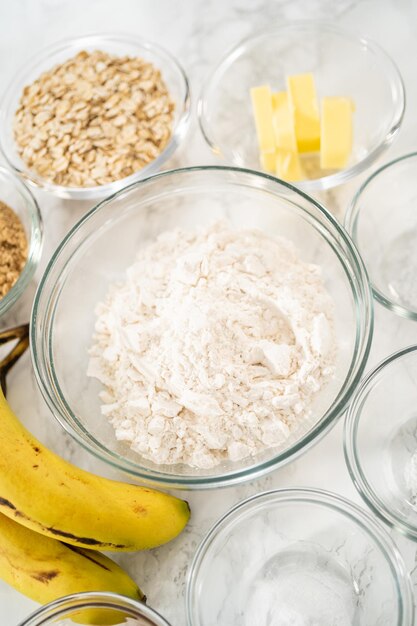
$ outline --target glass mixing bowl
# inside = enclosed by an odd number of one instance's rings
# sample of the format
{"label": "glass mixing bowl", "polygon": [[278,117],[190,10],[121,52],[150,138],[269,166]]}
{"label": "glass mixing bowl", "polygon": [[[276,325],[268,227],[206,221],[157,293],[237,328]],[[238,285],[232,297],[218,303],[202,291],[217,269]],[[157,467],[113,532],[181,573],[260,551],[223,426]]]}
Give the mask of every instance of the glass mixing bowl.
{"label": "glass mixing bowl", "polygon": [[365,501],[380,518],[413,540],[417,540],[417,346],[413,346],[394,353],[367,375],[355,393],[348,411],[345,423],[345,455],[349,471],[356,487]]}
{"label": "glass mixing bowl", "polygon": [[342,497],[324,491],[308,489],[285,489],[259,494],[237,505],[215,524],[198,548],[189,572],[186,597],[188,626],[291,626],[309,624],[324,626],[410,626],[413,622],[413,600],[411,584],[400,554],[389,535],[372,516]]}
{"label": "glass mixing bowl", "polygon": [[390,144],[398,131],[404,114],[405,98],[403,82],[396,66],[386,53],[376,44],[345,32],[332,25],[316,22],[295,22],[268,29],[242,41],[225,56],[206,81],[199,102],[199,117],[201,130],[208,144],[223,163],[260,170],[258,146],[250,97],[250,88],[269,83],[273,91],[286,90],[286,77],[294,74],[313,72],[319,98],[326,96],[344,96],[352,99],[355,105],[352,155],[347,167],[339,171],[320,170],[318,157],[309,156],[305,166],[309,177],[296,185],[307,192],[327,189],[343,183],[367,169]]}
{"label": "glass mixing bowl", "polygon": [[41,255],[42,243],[42,221],[40,211],[37,202],[30,191],[18,176],[4,168],[0,166],[0,201],[11,207],[20,219],[24,228],[28,245],[28,254],[26,263],[17,281],[4,297],[0,298],[0,318],[15,303],[25,290],[32,278],[35,271]]}
{"label": "glass mixing bowl", "polygon": [[[245,170],[216,167],[196,167],[162,173],[122,190],[93,209],[72,229],[55,252],[43,276],[34,303],[31,325],[31,343],[35,371],[42,392],[53,413],[67,430],[89,450],[110,464],[141,480],[167,486],[202,488],[235,483],[264,474],[296,457],[326,433],[343,411],[363,371],[370,347],[373,324],[372,295],[362,261],[351,241],[337,221],[315,201],[296,189],[272,177]],[[335,303],[335,329],[339,346],[335,376],[317,395],[312,407],[314,420],[304,423],[283,448],[266,450],[256,456],[237,462],[225,462],[210,470],[197,470],[184,465],[155,465],[130,449],[126,443],[116,441],[113,427],[100,414],[99,392],[101,385],[94,379],[87,377],[88,350],[92,342],[96,305],[105,295],[110,284],[121,279],[140,248],[154,240],[159,233],[177,227],[194,230],[205,227],[224,217],[236,228],[259,228],[272,235],[281,235],[293,241],[303,260],[321,265],[325,284]]]}
{"label": "glass mixing bowl", "polygon": [[[164,162],[171,156],[182,141],[187,130],[190,110],[190,97],[188,80],[182,68],[171,54],[154,44],[131,35],[95,34],[65,40],[48,48],[31,58],[24,68],[17,72],[12,82],[6,91],[0,104],[0,148],[9,166],[31,184],[59,197],[80,200],[96,199],[105,197],[126,186],[159,170]],[[29,168],[21,158],[17,150],[13,134],[13,120],[23,88],[33,82],[44,72],[74,56],[82,50],[92,51],[99,50],[118,56],[136,56],[151,62],[159,69],[175,104],[173,127],[171,139],[159,156],[147,165],[128,177],[104,185],[91,187],[70,187],[54,184]]]}
{"label": "glass mixing bowl", "polygon": [[22,622],[18,626],[74,626],[74,624],[92,624],[99,626],[123,624],[127,626],[170,626],[168,622],[156,612],[145,605],[133,600],[117,594],[104,592],[89,592],[75,594],[61,598],[42,607]]}
{"label": "glass mixing bowl", "polygon": [[395,313],[417,321],[417,284],[415,279],[417,274],[417,153],[410,153],[386,164],[376,171],[364,182],[355,195],[345,217],[345,225],[355,242],[365,263],[372,284],[375,297],[379,302]]}

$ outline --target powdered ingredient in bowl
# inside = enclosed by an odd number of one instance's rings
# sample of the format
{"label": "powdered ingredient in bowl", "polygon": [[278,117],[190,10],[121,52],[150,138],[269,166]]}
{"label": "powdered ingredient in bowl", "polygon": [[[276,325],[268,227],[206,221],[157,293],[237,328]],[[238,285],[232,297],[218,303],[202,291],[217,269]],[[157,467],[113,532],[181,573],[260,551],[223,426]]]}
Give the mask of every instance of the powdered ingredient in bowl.
{"label": "powdered ingredient in bowl", "polygon": [[16,282],[26,263],[28,248],[26,235],[22,224],[16,213],[8,206],[0,201],[0,298],[4,297],[10,290]]}
{"label": "powdered ingredient in bowl", "polygon": [[163,150],[171,137],[174,105],[159,71],[152,63],[136,57],[118,57],[102,51],[81,51],[75,56],[45,72],[23,91],[14,122],[14,135],[20,155],[27,165],[40,175],[55,184],[73,187],[88,187],[105,184],[131,175],[156,158]]}
{"label": "powdered ingredient in bowl", "polygon": [[333,303],[323,284],[320,268],[300,261],[293,243],[282,238],[273,238],[258,230],[235,231],[225,221],[197,234],[176,229],[164,233],[140,252],[134,264],[127,270],[125,280],[111,287],[104,302],[98,305],[96,328],[87,375],[98,378],[107,388],[101,394],[102,412],[114,426],[117,439],[128,442],[133,450],[156,463],[183,463],[200,468],[211,468],[226,460],[238,460],[284,443],[302,422],[310,418],[313,397],[334,374],[336,347],[333,325]]}
{"label": "powdered ingredient in bowl", "polygon": [[283,570],[282,575],[271,573],[269,577],[257,581],[250,591],[244,613],[244,626],[264,626],[268,625],[285,626],[350,626],[354,623],[357,600],[347,582],[346,578],[338,577],[331,568],[327,573],[315,564],[311,564],[303,561],[298,571],[293,564]]}
{"label": "powdered ingredient in bowl", "polygon": [[410,501],[413,506],[417,506],[417,450],[411,457],[405,467],[404,476],[407,489],[408,489]]}

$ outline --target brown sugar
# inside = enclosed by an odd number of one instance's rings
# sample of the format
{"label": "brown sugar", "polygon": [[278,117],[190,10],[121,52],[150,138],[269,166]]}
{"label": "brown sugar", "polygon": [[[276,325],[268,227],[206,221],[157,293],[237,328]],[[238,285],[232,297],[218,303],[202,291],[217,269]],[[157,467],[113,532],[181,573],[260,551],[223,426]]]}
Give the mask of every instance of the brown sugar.
{"label": "brown sugar", "polygon": [[26,263],[28,246],[25,231],[21,221],[15,212],[7,205],[0,201],[0,298],[4,297],[16,282]]}

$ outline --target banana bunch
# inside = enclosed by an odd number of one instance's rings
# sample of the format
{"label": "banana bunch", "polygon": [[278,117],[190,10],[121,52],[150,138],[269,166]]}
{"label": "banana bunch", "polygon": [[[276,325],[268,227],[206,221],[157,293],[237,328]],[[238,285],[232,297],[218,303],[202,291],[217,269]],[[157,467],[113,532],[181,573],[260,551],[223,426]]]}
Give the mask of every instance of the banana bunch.
{"label": "banana bunch", "polygon": [[[168,542],[179,534],[188,522],[190,509],[185,501],[155,490],[103,478],[82,470],[64,460],[41,444],[19,421],[0,390],[0,440],[2,444],[0,458],[0,577],[34,600],[43,603],[70,593],[85,591],[111,591],[123,594],[135,599],[143,599],[143,594],[125,572],[111,560],[95,551],[130,551],[152,548]],[[5,373],[22,353],[22,339],[0,365],[0,382],[4,388]],[[7,332],[0,335],[0,344],[11,335]],[[92,616],[90,621],[80,623],[102,623]]]}
{"label": "banana bunch", "polygon": [[67,462],[44,446],[31,435],[19,421],[0,391],[0,440],[3,444],[0,456],[0,512],[34,531],[79,547],[86,547],[94,550],[125,551],[148,549],[168,542],[181,532],[189,519],[189,506],[185,501],[152,489],[106,479],[86,472]]}
{"label": "banana bunch", "polygon": [[[98,552],[65,544],[59,541],[39,534],[0,514],[0,577],[16,589],[32,599],[43,604],[69,594],[84,591],[112,591],[139,601],[144,601],[145,597],[134,581],[112,560]],[[118,615],[96,610],[83,610],[74,621],[83,624],[120,624],[120,612]]]}

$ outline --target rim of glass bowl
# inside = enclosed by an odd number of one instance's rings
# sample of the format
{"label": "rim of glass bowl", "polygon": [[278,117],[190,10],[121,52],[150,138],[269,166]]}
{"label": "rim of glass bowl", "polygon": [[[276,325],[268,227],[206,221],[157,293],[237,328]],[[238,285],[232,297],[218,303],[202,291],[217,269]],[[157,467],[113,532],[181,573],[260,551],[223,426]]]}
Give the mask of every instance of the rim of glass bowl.
{"label": "rim of glass bowl", "polygon": [[393,513],[378,496],[374,489],[372,488],[363,471],[357,448],[357,439],[359,423],[362,415],[362,410],[367,401],[367,397],[373,390],[374,386],[386,373],[385,368],[389,368],[390,364],[413,352],[417,352],[417,345],[413,345],[395,352],[380,362],[363,380],[354,393],[346,415],[344,426],[344,454],[347,467],[351,478],[359,494],[367,505],[381,520],[413,541],[417,541],[417,527],[411,525]]}
{"label": "rim of glass bowl", "polygon": [[25,290],[33,276],[40,258],[42,249],[43,233],[42,219],[38,204],[34,196],[25,184],[17,175],[5,168],[0,166],[0,179],[2,176],[8,179],[20,196],[29,215],[30,227],[28,257],[23,269],[14,285],[3,298],[0,299],[0,317],[18,300]]}
{"label": "rim of glass bowl", "polygon": [[[91,453],[112,466],[146,482],[167,487],[203,489],[237,484],[243,481],[258,477],[300,455],[324,436],[344,411],[354,389],[360,380],[369,354],[373,331],[373,299],[364,264],[351,239],[339,222],[318,202],[290,184],[263,173],[241,168],[218,166],[196,166],[165,171],[137,182],[114,194],[91,209],[69,232],[57,248],[46,269],[36,292],[31,318],[31,348],[35,375],[42,394],[55,417],[72,436]],[[61,260],[68,242],[103,206],[151,181],[180,174],[191,175],[195,172],[227,172],[251,178],[251,183],[261,189],[270,184],[282,191],[293,192],[314,206],[327,220],[326,226],[317,224],[317,218],[313,218],[321,233],[325,231],[333,236],[334,240],[326,242],[332,247],[349,279],[356,309],[357,322],[354,354],[345,380],[333,404],[312,429],[290,447],[264,462],[242,469],[237,469],[225,474],[206,476],[185,476],[173,475],[140,467],[137,463],[119,456],[92,437],[68,406],[54,371],[52,349],[52,332],[54,312],[61,288],[59,277],[53,287],[48,286],[47,302],[43,321],[38,320],[38,313],[49,276],[59,262],[64,263],[63,271],[71,261],[71,257]],[[335,247],[341,239],[352,257],[349,259]],[[241,184],[248,184],[246,179]]]}
{"label": "rim of glass bowl", "polygon": [[68,610],[79,610],[91,608],[106,609],[116,609],[129,611],[129,617],[137,618],[144,617],[148,618],[154,626],[170,626],[170,624],[158,613],[146,605],[127,597],[115,593],[107,592],[80,592],[63,597],[51,602],[46,605],[41,607],[24,620],[17,626],[39,626],[50,623],[48,620],[59,617],[65,617]]}
{"label": "rim of glass bowl", "polygon": [[[371,183],[382,173],[387,169],[395,166],[403,161],[417,157],[417,152],[412,152],[401,156],[383,165],[373,172],[362,184],[356,192],[346,212],[344,223],[346,229],[359,249],[357,241],[358,231],[358,222],[361,211],[359,206],[361,197]],[[375,299],[389,310],[401,316],[411,320],[417,321],[417,311],[405,307],[397,303],[390,299],[374,285],[370,278],[372,289]]]}
{"label": "rim of glass bowl", "polygon": [[[93,33],[82,36],[64,39],[59,42],[43,49],[32,58],[30,62],[18,70],[13,79],[6,89],[0,101],[0,150],[10,167],[31,185],[40,188],[61,198],[83,200],[98,199],[103,198],[159,170],[161,165],[173,154],[184,138],[187,131],[190,117],[191,104],[189,81],[182,67],[173,55],[162,47],[158,45],[130,34],[116,33]],[[17,91],[21,91],[22,85],[30,82],[29,76],[36,73],[37,66],[51,58],[51,68],[54,64],[54,56],[66,50],[75,53],[85,47],[98,46],[103,42],[132,45],[148,51],[175,67],[183,82],[184,95],[182,101],[177,104],[181,114],[174,129],[170,140],[164,150],[152,161],[141,169],[127,177],[102,185],[91,187],[71,187],[55,184],[45,179],[27,166],[14,152],[9,151],[6,136],[6,114],[11,107],[14,98]]]}
{"label": "rim of glass bowl", "polygon": [[299,20],[276,27],[265,29],[249,36],[240,41],[237,45],[230,49],[207,78],[201,91],[197,107],[199,126],[206,142],[214,153],[226,159],[230,163],[234,162],[229,153],[225,152],[216,142],[215,135],[207,121],[208,104],[207,99],[218,74],[228,68],[238,58],[248,45],[257,39],[261,39],[266,36],[286,31],[296,30],[300,28],[310,28],[319,32],[325,31],[340,36],[357,44],[362,48],[381,58],[385,66],[385,74],[391,85],[391,92],[395,94],[391,125],[383,141],[376,146],[360,161],[349,167],[330,175],[315,179],[308,179],[296,183],[297,188],[309,193],[329,189],[344,183],[363,172],[374,163],[393,141],[399,130],[404,116],[406,101],[404,82],[397,66],[390,56],[378,44],[339,28],[328,22],[320,21]]}
{"label": "rim of glass bowl", "polygon": [[386,530],[370,513],[347,499],[337,494],[326,490],[309,488],[284,488],[264,492],[250,497],[240,502],[223,515],[209,530],[198,547],[187,575],[186,592],[186,609],[188,626],[200,626],[200,621],[194,619],[196,614],[195,605],[196,587],[199,575],[199,571],[210,548],[219,535],[237,522],[242,514],[255,509],[265,501],[277,503],[312,503],[332,509],[353,521],[375,542],[389,565],[395,581],[399,600],[400,612],[398,624],[392,626],[411,626],[414,622],[414,606],[411,582],[402,557],[395,543]]}

